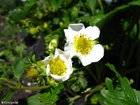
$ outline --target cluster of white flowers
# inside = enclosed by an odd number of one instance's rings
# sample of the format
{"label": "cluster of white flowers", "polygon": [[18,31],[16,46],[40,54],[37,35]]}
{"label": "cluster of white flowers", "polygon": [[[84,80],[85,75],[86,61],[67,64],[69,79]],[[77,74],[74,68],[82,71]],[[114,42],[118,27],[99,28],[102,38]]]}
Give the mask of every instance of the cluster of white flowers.
{"label": "cluster of white flowers", "polygon": [[55,51],[55,55],[53,56],[49,56],[44,59],[43,62],[46,66],[46,72],[47,76],[50,76],[56,80],[60,80],[65,81],[69,78],[73,71],[72,66],[72,62],[71,58],[74,56],[77,56],[80,60],[83,66],[86,66],[92,63],[93,62],[98,62],[104,55],[104,49],[102,45],[97,43],[98,42],[94,40],[99,37],[100,33],[100,31],[98,27],[94,26],[90,26],[86,28],[85,27],[82,23],[77,23],[79,24],[70,24],[68,27],[68,29],[64,29],[64,31],[66,39],[66,43],[64,47],[64,51],[59,50],[61,49],[56,49]]}

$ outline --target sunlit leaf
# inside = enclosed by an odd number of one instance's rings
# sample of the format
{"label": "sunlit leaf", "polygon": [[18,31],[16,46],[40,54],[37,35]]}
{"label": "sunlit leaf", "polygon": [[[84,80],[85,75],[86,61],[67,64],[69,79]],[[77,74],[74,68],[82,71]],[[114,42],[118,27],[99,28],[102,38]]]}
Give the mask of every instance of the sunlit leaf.
{"label": "sunlit leaf", "polygon": [[64,87],[64,85],[63,84],[59,84],[58,86],[52,88],[52,86],[49,91],[47,91],[42,94],[40,94],[39,98],[42,103],[47,103],[52,105],[53,104],[58,100],[61,93]]}
{"label": "sunlit leaf", "polygon": [[9,101],[13,96],[15,92],[13,91],[9,91],[2,99],[2,101]]}
{"label": "sunlit leaf", "polygon": [[42,103],[39,101],[39,95],[41,94],[37,94],[30,96],[27,100],[28,105],[46,105]]}
{"label": "sunlit leaf", "polygon": [[19,58],[15,63],[13,66],[13,70],[15,78],[20,79],[20,77],[21,77],[23,73],[26,68],[25,69],[26,65],[26,62],[27,64],[28,58],[26,57],[24,58]]}

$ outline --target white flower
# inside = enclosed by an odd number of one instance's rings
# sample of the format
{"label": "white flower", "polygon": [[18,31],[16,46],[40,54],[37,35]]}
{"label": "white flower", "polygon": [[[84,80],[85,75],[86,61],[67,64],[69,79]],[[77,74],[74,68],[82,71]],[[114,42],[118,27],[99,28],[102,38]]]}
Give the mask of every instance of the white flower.
{"label": "white flower", "polygon": [[59,49],[57,49],[56,48],[54,57],[50,56],[46,57],[43,61],[43,63],[46,65],[47,69],[46,67],[46,72],[47,76],[50,76],[56,80],[60,80],[65,81],[68,79],[69,79],[69,78],[73,71],[72,68],[72,63],[71,58],[70,56]]}
{"label": "white flower", "polygon": [[78,57],[83,65],[84,66],[86,66],[92,63],[93,62],[98,62],[104,55],[104,49],[102,45],[101,44],[97,44],[97,41],[94,40],[97,39],[99,37],[100,31],[98,28],[99,27],[93,26],[88,26],[86,29],[82,23],[77,23],[79,24],[70,24],[68,28],[69,29],[64,29],[64,31],[66,39],[66,43],[64,49],[66,53],[70,54],[71,57],[76,56]]}

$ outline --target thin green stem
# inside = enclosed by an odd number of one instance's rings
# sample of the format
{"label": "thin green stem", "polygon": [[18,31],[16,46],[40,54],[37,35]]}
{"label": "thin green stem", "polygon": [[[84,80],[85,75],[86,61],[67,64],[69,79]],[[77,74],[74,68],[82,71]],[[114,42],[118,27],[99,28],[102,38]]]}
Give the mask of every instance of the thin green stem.
{"label": "thin green stem", "polygon": [[[139,86],[139,82],[140,70],[139,71],[140,67],[140,49],[138,46],[137,55],[137,61],[138,69],[136,73],[136,84],[135,82],[137,88]],[[139,46],[140,45],[140,41],[138,45]]]}
{"label": "thin green stem", "polygon": [[102,11],[104,10],[103,7],[101,0],[98,0],[98,2]]}
{"label": "thin green stem", "polygon": [[69,100],[73,101],[72,102],[81,97],[80,95],[77,95],[75,96]]}
{"label": "thin green stem", "polygon": [[[5,85],[2,89],[3,90],[10,90],[8,89],[15,90],[38,90],[45,89],[50,87],[50,85],[44,86],[37,87],[39,86],[31,87],[29,87],[21,85],[20,82],[17,83],[11,80],[4,78],[0,78],[0,81],[6,82],[10,84],[12,84],[9,86]],[[10,86],[13,85],[16,85],[14,86]]]}
{"label": "thin green stem", "polygon": [[77,95],[73,97],[69,100],[74,101],[76,100],[82,96],[88,94],[86,93],[92,94],[99,91],[104,88],[104,84],[99,84],[101,85],[97,85],[97,86],[93,88],[93,87],[88,88],[82,92],[81,91],[81,95]]}
{"label": "thin green stem", "polygon": [[32,87],[20,86],[9,86],[8,89],[15,90],[39,90],[46,89],[50,87],[50,85],[46,85],[48,86],[42,86],[38,87],[34,86],[36,87]]}
{"label": "thin green stem", "polygon": [[4,78],[0,78],[0,81],[4,81],[11,84],[16,85],[17,85],[19,84],[11,80]]}
{"label": "thin green stem", "polygon": [[98,80],[89,67],[88,65],[86,68],[90,74],[96,82],[97,84],[98,82]]}
{"label": "thin green stem", "polygon": [[98,91],[99,91],[104,88],[104,83],[102,84],[100,84],[95,87],[92,87],[88,88],[82,92],[82,94],[93,93],[97,92]]}
{"label": "thin green stem", "polygon": [[122,73],[122,74],[120,75],[125,76],[131,73],[138,71],[140,67],[135,67],[135,68],[128,70],[127,71]]}
{"label": "thin green stem", "polygon": [[134,50],[137,46],[138,42],[137,44],[138,41],[137,40],[133,41],[133,42],[129,51],[129,53],[126,60],[125,70],[128,70],[129,66],[131,62],[131,58],[133,57],[133,54],[135,54]]}

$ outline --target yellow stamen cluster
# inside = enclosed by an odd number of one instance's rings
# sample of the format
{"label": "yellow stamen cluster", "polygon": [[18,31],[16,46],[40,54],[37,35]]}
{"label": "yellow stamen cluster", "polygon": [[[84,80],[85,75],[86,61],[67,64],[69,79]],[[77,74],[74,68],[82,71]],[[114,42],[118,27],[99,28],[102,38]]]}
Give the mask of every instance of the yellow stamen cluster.
{"label": "yellow stamen cluster", "polygon": [[53,60],[50,60],[49,64],[50,66],[50,72],[55,75],[61,76],[65,74],[66,72],[66,66],[64,61],[59,58],[61,57],[58,57]]}
{"label": "yellow stamen cluster", "polygon": [[85,55],[89,54],[90,50],[91,51],[93,47],[92,41],[90,37],[88,39],[85,34],[80,34],[80,36],[76,35],[74,38],[74,46],[77,52],[81,53],[81,54]]}

